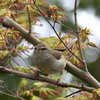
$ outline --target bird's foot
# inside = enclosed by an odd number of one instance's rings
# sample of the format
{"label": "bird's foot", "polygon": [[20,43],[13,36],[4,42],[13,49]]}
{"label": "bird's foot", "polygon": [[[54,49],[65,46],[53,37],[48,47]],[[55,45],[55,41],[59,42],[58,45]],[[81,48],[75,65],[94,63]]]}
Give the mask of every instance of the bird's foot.
{"label": "bird's foot", "polygon": [[38,79],[40,72],[39,70],[34,70],[34,78],[35,80]]}
{"label": "bird's foot", "polygon": [[42,73],[40,70],[36,69],[38,70],[34,70],[34,79],[36,79],[37,80],[40,74],[45,75],[43,76],[47,76],[49,75]]}
{"label": "bird's foot", "polygon": [[57,87],[59,87],[59,85],[61,78],[58,78],[56,82]]}
{"label": "bird's foot", "polygon": [[56,84],[58,88],[60,82],[62,78],[63,71],[60,72],[60,77],[57,79]]}

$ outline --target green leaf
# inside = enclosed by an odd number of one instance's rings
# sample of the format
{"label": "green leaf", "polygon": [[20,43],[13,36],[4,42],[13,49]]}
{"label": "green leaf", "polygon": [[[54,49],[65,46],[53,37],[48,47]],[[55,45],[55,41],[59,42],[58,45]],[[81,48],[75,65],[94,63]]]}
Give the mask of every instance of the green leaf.
{"label": "green leaf", "polygon": [[40,90],[40,95],[42,93],[46,95],[54,95],[54,96],[58,94],[57,91],[54,90],[50,88],[42,87]]}
{"label": "green leaf", "polygon": [[100,98],[100,87],[99,89],[95,89],[93,92],[94,97],[95,96],[99,96]]}
{"label": "green leaf", "polygon": [[26,86],[28,83],[29,82],[25,79],[22,79],[19,85],[19,88],[26,87]]}
{"label": "green leaf", "polygon": [[99,47],[95,44],[92,42],[87,42],[86,45],[88,45],[92,47],[98,48],[99,50]]}
{"label": "green leaf", "polygon": [[34,95],[33,95],[31,99],[29,100],[42,100],[42,99]]}
{"label": "green leaf", "polygon": [[26,91],[23,93],[21,94],[23,95],[30,96],[30,91],[26,90],[28,91]]}
{"label": "green leaf", "polygon": [[37,87],[41,87],[46,85],[46,83],[40,82],[35,82],[33,85]]}

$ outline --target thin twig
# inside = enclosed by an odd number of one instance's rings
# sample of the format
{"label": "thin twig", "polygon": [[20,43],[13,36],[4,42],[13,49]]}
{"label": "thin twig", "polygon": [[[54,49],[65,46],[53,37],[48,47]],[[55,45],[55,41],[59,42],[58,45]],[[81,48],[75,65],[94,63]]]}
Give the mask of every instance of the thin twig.
{"label": "thin twig", "polygon": [[83,90],[80,90],[76,91],[64,97],[67,98],[68,98],[68,97],[73,95],[82,91]]}
{"label": "thin twig", "polygon": [[[18,55],[26,64],[34,73],[34,70],[26,61],[23,57],[18,54]],[[17,52],[18,52],[18,51],[17,50]]]}
{"label": "thin twig", "polygon": [[76,33],[77,33],[77,31],[71,28],[70,27],[59,22],[55,22],[57,23],[66,28],[67,28],[72,31]]}
{"label": "thin twig", "polygon": [[[36,4],[37,3],[34,4],[38,10],[48,23],[54,31],[59,39],[63,44],[69,52],[73,54],[79,61],[83,63],[83,61],[70,50],[63,41],[60,37],[55,29],[52,25],[44,15],[41,10]],[[31,5],[32,9],[34,8],[32,7]]]}
{"label": "thin twig", "polygon": [[77,33],[76,31],[78,41],[79,51],[81,58],[85,68],[85,71],[88,72],[88,70],[86,62],[83,56],[83,55],[80,42],[80,38],[78,26],[77,21],[77,10],[76,12],[77,8],[77,0],[75,0],[74,10],[74,14],[75,24],[76,29]]}
{"label": "thin twig", "polygon": [[14,69],[14,67],[10,61],[9,63],[12,69]]}
{"label": "thin twig", "polygon": [[[23,58],[19,55],[18,55],[26,64],[34,73],[34,70]],[[12,59],[16,64],[20,66],[20,64],[15,61],[16,60],[12,58]],[[14,50],[18,53],[20,53],[16,50],[17,49],[13,47],[13,51]],[[11,46],[11,44],[7,42],[7,44]]]}
{"label": "thin twig", "polygon": [[4,85],[4,89],[11,94],[16,95],[6,87],[5,83],[2,85]]}
{"label": "thin twig", "polygon": [[[71,30],[76,33],[77,31],[68,26],[65,25],[57,21],[55,22],[54,23],[54,24],[57,23],[64,27],[65,27]],[[19,4],[29,5],[33,5],[33,4],[27,3],[21,3]],[[28,14],[25,12],[20,12],[22,13],[18,13],[21,14]],[[34,0],[34,4],[35,4],[36,4],[36,0]],[[28,13],[31,14],[31,12]],[[35,12],[35,13],[39,14],[36,12]],[[34,9],[36,10],[35,7]],[[29,18],[28,17],[28,19],[29,19]]]}
{"label": "thin twig", "polygon": [[33,0],[33,3],[36,4],[36,0]]}
{"label": "thin twig", "polygon": [[14,58],[12,58],[13,62],[15,62],[19,67],[20,65],[17,61],[16,62]]}
{"label": "thin twig", "polygon": [[25,100],[25,99],[20,97],[20,96],[15,94],[6,87],[5,83],[3,83],[4,87],[2,86],[0,86],[0,89],[1,87],[4,91],[5,90],[10,93],[10,94],[2,92],[1,90],[0,93],[7,95],[12,97],[17,98],[21,100]]}
{"label": "thin twig", "polygon": [[30,12],[28,6],[27,7],[27,11],[29,24],[29,34],[31,34],[31,26],[32,28],[31,21]]}
{"label": "thin twig", "polygon": [[[29,58],[31,58],[31,56],[27,54],[26,52],[21,52],[22,53],[29,57]],[[20,52],[20,51],[19,51]]]}
{"label": "thin twig", "polygon": [[[10,96],[16,98],[16,96],[6,93],[5,93],[1,91],[0,92],[2,94],[6,94],[4,95]],[[22,100],[22,99],[21,98],[21,100]]]}

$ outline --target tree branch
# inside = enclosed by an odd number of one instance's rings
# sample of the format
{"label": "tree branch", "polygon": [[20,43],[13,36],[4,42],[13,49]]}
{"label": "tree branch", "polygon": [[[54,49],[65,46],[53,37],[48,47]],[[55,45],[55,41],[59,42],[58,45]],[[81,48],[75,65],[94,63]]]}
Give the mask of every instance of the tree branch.
{"label": "tree branch", "polygon": [[100,88],[100,83],[88,72],[83,71],[78,68],[74,65],[68,61],[67,60],[66,68],[65,69],[72,74],[81,80],[96,88]]}
{"label": "tree branch", "polygon": [[[71,73],[71,74],[75,76],[81,80],[84,81],[90,85],[95,88],[100,88],[100,83],[94,78],[93,77],[89,72],[85,72],[81,70],[68,61],[67,60],[66,69],[67,71]],[[11,26],[18,31],[19,31],[21,36],[26,39],[26,40],[34,45],[39,44],[37,43],[41,43],[41,41],[34,36],[28,34],[28,31],[22,27],[14,21],[8,17],[6,17],[8,16],[4,17],[4,20],[7,25]]]}
{"label": "tree branch", "polygon": [[10,74],[13,75],[18,76],[24,78],[26,78],[32,80],[37,80],[42,82],[46,82],[52,84],[62,87],[70,87],[80,89],[83,91],[86,91],[91,92],[95,89],[93,88],[81,85],[74,84],[70,83],[65,83],[61,82],[57,83],[57,81],[47,78],[39,76],[38,75],[37,79],[35,75],[30,73],[29,75],[29,73],[25,73],[17,71],[10,69],[0,66],[0,73]]}
{"label": "tree branch", "polygon": [[39,39],[34,36],[31,35],[33,34],[29,34],[29,32],[21,26],[18,24],[13,20],[6,16],[5,18],[4,16],[3,23],[4,23],[9,27],[11,28],[12,26],[15,30],[19,31],[21,36],[26,39],[26,40],[34,45],[35,45],[41,42]]}
{"label": "tree branch", "polygon": [[85,71],[88,72],[87,64],[83,56],[83,55],[80,42],[80,38],[78,26],[77,19],[77,10],[76,12],[77,8],[77,0],[75,0],[74,10],[74,14],[75,24],[76,29],[77,33],[76,31],[78,41],[79,51],[81,58],[83,62],[82,62],[84,65]]}

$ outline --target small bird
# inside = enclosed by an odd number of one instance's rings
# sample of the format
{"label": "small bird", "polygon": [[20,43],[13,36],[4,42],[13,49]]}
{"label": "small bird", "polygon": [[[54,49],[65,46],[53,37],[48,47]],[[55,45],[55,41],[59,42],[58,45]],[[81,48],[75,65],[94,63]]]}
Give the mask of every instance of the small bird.
{"label": "small bird", "polygon": [[46,75],[51,74],[53,74],[59,72],[61,72],[66,66],[66,62],[67,62],[66,58],[62,55],[62,52],[55,50],[52,49],[48,47],[44,44],[42,43],[40,43],[36,45],[35,48],[33,56],[33,60],[36,66],[43,74],[48,74]]}

